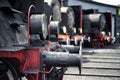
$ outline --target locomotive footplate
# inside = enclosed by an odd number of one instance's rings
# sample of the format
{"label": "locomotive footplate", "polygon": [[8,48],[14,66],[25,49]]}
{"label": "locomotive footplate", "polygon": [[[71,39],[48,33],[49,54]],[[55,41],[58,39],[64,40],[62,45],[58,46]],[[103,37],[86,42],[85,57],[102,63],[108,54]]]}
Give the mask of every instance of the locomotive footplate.
{"label": "locomotive footplate", "polygon": [[11,46],[9,47],[2,47],[1,46],[0,51],[17,51],[22,50],[27,48],[23,46]]}

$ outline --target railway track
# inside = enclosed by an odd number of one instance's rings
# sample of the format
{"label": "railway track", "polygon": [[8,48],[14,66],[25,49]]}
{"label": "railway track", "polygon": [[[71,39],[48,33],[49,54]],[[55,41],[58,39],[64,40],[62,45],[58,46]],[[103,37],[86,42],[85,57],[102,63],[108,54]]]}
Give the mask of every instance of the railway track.
{"label": "railway track", "polygon": [[82,58],[83,56],[82,60],[83,64],[82,65],[82,71],[80,76],[78,70],[77,68],[68,68],[68,71],[65,73],[64,78],[63,80],[120,80],[120,50],[118,49],[83,49],[83,54]]}

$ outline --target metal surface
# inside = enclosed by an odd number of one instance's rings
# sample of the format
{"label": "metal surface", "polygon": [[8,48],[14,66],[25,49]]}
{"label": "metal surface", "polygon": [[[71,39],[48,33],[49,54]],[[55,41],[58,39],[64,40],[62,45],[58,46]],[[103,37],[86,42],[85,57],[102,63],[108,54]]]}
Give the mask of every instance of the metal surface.
{"label": "metal surface", "polygon": [[22,50],[27,48],[23,46],[11,46],[9,47],[4,47],[0,48],[0,51],[17,51]]}
{"label": "metal surface", "polygon": [[22,12],[26,14],[27,14],[29,6],[31,5],[35,5],[36,9],[36,12],[39,13],[43,13],[44,11],[44,0],[25,0],[23,3],[23,0],[8,0],[13,8]]}
{"label": "metal surface", "polygon": [[0,64],[4,64],[4,68],[5,67],[8,69],[4,71],[1,71],[0,73],[0,80],[17,80],[18,78],[17,74],[14,67],[8,62],[4,60],[1,60],[0,58]]}
{"label": "metal surface", "polygon": [[6,47],[16,45],[21,45],[22,43],[22,45],[27,43],[27,33],[26,35],[27,30],[25,29],[27,29],[26,24],[22,19],[20,16],[21,15],[17,12],[13,12],[11,8],[8,7],[0,9],[0,18],[2,21],[0,23],[1,27],[0,32],[0,47]]}
{"label": "metal surface", "polygon": [[73,66],[80,67],[81,66],[80,61],[80,56],[77,54],[70,54],[67,52],[42,52],[42,56],[41,57],[43,58],[41,58],[43,62],[46,66],[51,66],[52,67],[53,66],[58,67],[62,66],[63,67]]}
{"label": "metal surface", "polygon": [[58,21],[51,21],[49,25],[50,29],[50,34],[58,35],[59,34],[60,22]]}
{"label": "metal surface", "polygon": [[[63,67],[73,66],[78,67],[81,73],[81,55],[79,54],[67,54],[70,53],[65,51],[68,51],[61,48],[63,47],[58,47],[58,46],[57,42],[49,43],[51,42],[45,41],[47,36],[48,36],[47,31],[48,31],[47,27],[47,22],[45,14],[38,14],[44,11],[43,0],[37,1],[39,0],[26,0],[24,1],[20,0],[16,1],[12,0],[11,1],[9,0],[9,1],[13,8],[15,8],[18,10],[14,10],[10,7],[6,6],[3,8],[0,7],[0,20],[1,20],[0,24],[1,28],[0,33],[0,45],[1,49],[0,54],[0,59],[5,60],[2,62],[6,64],[4,65],[0,65],[0,67],[5,68],[5,69],[1,70],[0,75],[0,80],[21,80],[21,77],[24,76],[28,79],[26,80],[47,80],[45,79],[52,80],[62,80],[63,75],[66,70],[67,69]],[[56,20],[60,20],[59,18],[62,16],[57,16],[58,12],[60,15],[60,10],[57,0],[51,0],[52,3],[50,5],[52,6],[53,10],[52,9],[53,14],[52,18]],[[51,33],[49,34],[56,34],[56,36],[59,32],[58,30],[59,25],[58,21],[57,23],[53,24],[55,23],[50,24],[51,28]],[[67,13],[68,20],[68,24],[70,28],[73,21],[73,16],[71,9],[69,9]],[[34,45],[38,44],[37,47],[30,44],[30,43],[32,40],[29,39],[33,39],[33,41],[37,41],[39,42]],[[20,16],[24,13],[28,13],[28,17],[24,15],[28,20]],[[37,14],[33,14],[33,9],[35,9],[35,11]],[[36,37],[38,38],[33,38],[32,36]],[[7,67],[8,70],[6,70],[5,66],[6,67]],[[57,69],[56,67],[60,67],[60,70],[59,68]],[[56,52],[56,51],[60,51],[61,52]],[[19,5],[17,4],[20,3]],[[16,11],[19,10],[21,11]],[[48,18],[50,17],[49,15]],[[41,1],[41,5],[40,3]],[[28,22],[28,26],[27,24]],[[39,37],[40,35],[40,39]],[[26,44],[27,42],[27,46]],[[48,42],[48,46],[47,44]]]}
{"label": "metal surface", "polygon": [[63,48],[67,50],[71,53],[79,53],[80,47],[80,46],[67,45],[62,45],[62,49]]}
{"label": "metal surface", "polygon": [[[61,27],[66,27],[67,31],[67,33],[72,34],[72,31],[74,23],[74,13],[71,7],[61,7],[61,15],[62,13],[61,17],[62,17]],[[61,32],[62,34],[62,29]]]}
{"label": "metal surface", "polygon": [[[91,28],[95,28],[102,29],[102,31],[105,27],[106,22],[105,17],[103,14],[90,14],[86,15],[83,15],[83,21],[86,20],[90,20],[90,22]],[[85,27],[86,27],[86,26],[85,25]]]}
{"label": "metal surface", "polygon": [[48,17],[49,20],[50,16],[52,16],[53,21],[60,21],[61,19],[60,6],[60,4],[58,0],[44,0],[45,5],[44,8],[45,6],[44,11],[45,13]]}
{"label": "metal surface", "polygon": [[8,70],[8,69],[4,63],[0,61],[0,72],[7,72]]}
{"label": "metal surface", "polygon": [[[14,66],[14,70],[16,73],[16,70],[18,75],[20,71],[21,73],[25,74],[26,72],[26,74],[31,75],[31,76],[26,76],[31,78],[32,75],[33,73],[35,75],[32,79],[33,80],[34,79],[35,80],[39,80],[35,78],[38,78],[38,76],[35,76],[38,75],[39,74],[40,64],[40,59],[39,55],[40,57],[39,49],[23,49],[25,50],[15,51],[1,51],[0,54],[0,58],[1,58],[5,58],[4,59],[5,60],[9,63],[10,63],[11,66]],[[31,79],[28,78],[28,80],[32,80]],[[22,76],[20,75],[19,75],[20,77]],[[3,57],[8,57],[6,58]],[[16,63],[17,62],[19,63]],[[20,65],[21,64],[23,65]],[[18,79],[18,76],[17,77]]]}
{"label": "metal surface", "polygon": [[92,33],[92,31],[91,27],[90,20],[83,20],[83,34],[87,34]]}
{"label": "metal surface", "polygon": [[82,6],[78,6],[74,5],[76,6],[71,6],[74,12],[75,17],[74,15],[75,22],[74,27],[76,28],[76,32],[77,34],[82,33],[82,32],[83,31],[79,30],[83,28],[82,24],[83,25],[82,17],[83,11],[82,10]]}
{"label": "metal surface", "polygon": [[46,38],[48,34],[47,22],[47,18],[45,14],[33,14],[35,15],[31,15],[30,20],[30,34],[36,34],[40,35],[40,37],[44,38],[42,39],[46,39]]}
{"label": "metal surface", "polygon": [[5,7],[10,7],[11,9],[11,7],[10,3],[6,0],[0,0],[0,8]]}

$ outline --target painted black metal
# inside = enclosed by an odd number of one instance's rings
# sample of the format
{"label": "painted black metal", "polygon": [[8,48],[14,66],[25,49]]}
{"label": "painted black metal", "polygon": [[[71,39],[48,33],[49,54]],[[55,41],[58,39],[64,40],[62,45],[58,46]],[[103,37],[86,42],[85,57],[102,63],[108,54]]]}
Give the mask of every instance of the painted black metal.
{"label": "painted black metal", "polygon": [[66,45],[67,44],[65,40],[63,40],[59,39],[59,44],[62,45]]}
{"label": "painted black metal", "polygon": [[36,8],[36,12],[39,13],[43,13],[44,11],[44,0],[8,0],[9,3],[10,1],[10,3],[14,9],[18,10],[26,14],[27,14],[29,6],[31,5],[35,5]]}
{"label": "painted black metal", "polygon": [[99,10],[97,9],[86,9],[88,10],[83,10],[83,14],[92,14],[99,13]]}
{"label": "painted black metal", "polygon": [[74,12],[75,16],[75,22],[74,26],[76,29],[76,33],[78,33],[79,35],[80,31],[79,32],[80,24],[80,6],[71,6]]}
{"label": "painted black metal", "polygon": [[111,23],[112,15],[111,17],[112,14],[108,12],[102,14],[105,16],[106,22],[105,29],[104,29],[107,34],[109,33],[107,32],[112,32],[112,21]]}
{"label": "painted black metal", "polygon": [[69,54],[69,52],[41,52],[41,57],[43,58],[41,58],[43,62],[43,64],[47,65],[45,66],[49,66],[53,67],[51,66],[58,67],[64,67],[73,66],[80,67],[81,65],[80,61],[81,59],[79,55],[80,54]]}
{"label": "painted black metal", "polygon": [[55,42],[59,41],[58,40],[58,37],[60,25],[60,22],[58,21],[51,21],[49,25],[49,29],[50,33],[49,31],[49,37],[50,41]]}
{"label": "painted black metal", "polygon": [[80,46],[67,45],[62,45],[62,48],[67,49],[70,53],[74,53],[79,54]]}
{"label": "painted black metal", "polygon": [[0,32],[0,47],[5,47],[17,45],[25,45],[27,42],[27,33],[26,35],[27,29],[26,24],[22,18],[21,19],[21,14],[17,12],[16,12],[10,7],[6,5],[5,7],[5,4],[3,8],[2,6],[0,9],[0,27],[1,25]]}
{"label": "painted black metal", "polygon": [[87,33],[87,34],[92,32],[90,20],[83,20],[83,34]]}
{"label": "painted black metal", "polygon": [[115,34],[116,38],[116,42],[120,42],[120,34],[119,36],[120,32],[120,16],[116,16],[116,21],[115,22],[116,28],[115,29],[116,33]]}
{"label": "painted black metal", "polygon": [[115,22],[116,26],[116,30],[119,30],[120,32],[120,16],[116,16],[116,24]]}
{"label": "painted black metal", "polygon": [[[61,15],[62,13],[61,18],[62,18],[61,25],[62,27],[66,27],[67,31],[68,34],[72,34],[73,30],[72,32],[74,24],[74,13],[72,8],[70,7],[61,7]],[[63,29],[59,29],[62,30],[59,32],[63,33]]]}
{"label": "painted black metal", "polygon": [[7,72],[8,70],[7,66],[5,64],[1,63],[0,64],[0,72]]}
{"label": "painted black metal", "polygon": [[7,7],[13,8],[12,7],[7,0],[0,0],[0,8]]}
{"label": "painted black metal", "polygon": [[50,29],[50,34],[53,34],[58,35],[59,34],[60,22],[58,21],[51,21],[49,25]]}
{"label": "painted black metal", "polygon": [[[106,22],[105,17],[103,14],[89,14],[87,15],[83,15],[83,21],[88,20],[90,20],[90,24],[92,28],[97,28],[103,30],[105,27]],[[85,27],[87,28],[86,25]]]}
{"label": "painted black metal", "polygon": [[25,45],[21,45],[17,46],[14,46],[2,47],[1,46],[0,51],[17,51],[22,50],[27,48],[27,46]]}
{"label": "painted black metal", "polygon": [[[6,71],[10,70],[12,76],[8,76],[9,77],[13,77],[13,80],[18,80],[18,75],[16,71],[14,66],[8,61],[5,59],[0,59],[0,62],[3,62],[1,63],[5,65],[1,66],[2,68],[3,66],[6,67]],[[0,78],[2,80],[6,79],[6,75],[5,78],[4,76],[3,79]],[[5,75],[5,74],[8,75],[7,72],[6,73],[2,73]],[[5,70],[5,69],[4,68],[4,70]]]}
{"label": "painted black metal", "polygon": [[36,34],[40,35],[41,38],[46,39],[46,38],[48,34],[47,21],[47,16],[44,14],[33,14],[35,15],[31,15],[30,20],[30,34]]}

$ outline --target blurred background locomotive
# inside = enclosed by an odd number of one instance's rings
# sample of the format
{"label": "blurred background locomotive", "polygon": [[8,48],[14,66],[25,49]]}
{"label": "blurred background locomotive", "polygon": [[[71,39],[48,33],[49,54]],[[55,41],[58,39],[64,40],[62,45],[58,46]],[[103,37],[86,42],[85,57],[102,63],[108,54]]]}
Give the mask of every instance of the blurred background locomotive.
{"label": "blurred background locomotive", "polygon": [[[98,48],[102,47],[101,48],[105,46],[106,45],[111,45],[112,43],[113,41],[114,43],[114,38],[112,36],[112,13],[110,12],[100,13],[98,9],[90,9],[86,10],[82,9],[82,6],[76,6],[72,5],[74,6],[69,6],[71,7],[74,14],[73,17],[74,17],[74,21],[72,30],[70,36],[68,33],[69,37],[67,37],[71,40],[69,40],[69,44],[79,45],[79,41],[83,39],[84,43],[83,42],[83,46],[88,47],[100,47]],[[62,40],[66,40],[65,38]]]}
{"label": "blurred background locomotive", "polygon": [[[106,45],[111,45],[112,43],[111,28],[112,27],[111,24],[112,13],[100,13],[96,10],[92,9],[94,10],[84,10],[83,13],[83,33],[85,36],[85,37],[89,38],[89,42],[92,46],[93,47],[104,47]],[[87,42],[84,44],[88,44],[88,40]]]}

